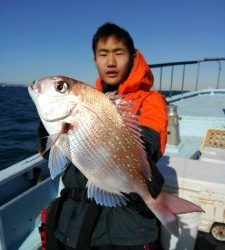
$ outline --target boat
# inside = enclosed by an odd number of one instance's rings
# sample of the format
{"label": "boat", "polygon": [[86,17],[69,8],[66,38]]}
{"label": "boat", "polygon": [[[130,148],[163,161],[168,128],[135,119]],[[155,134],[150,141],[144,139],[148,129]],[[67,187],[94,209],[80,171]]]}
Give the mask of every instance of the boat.
{"label": "boat", "polygon": [[[201,249],[198,236],[204,234],[225,250],[225,88],[221,88],[221,79],[222,62],[225,58],[221,58],[207,58],[199,60],[155,64],[151,65],[153,72],[159,75],[159,83],[158,90],[163,93],[163,74],[165,69],[170,69],[169,94],[166,98],[168,109],[169,122],[168,129],[168,139],[165,154],[158,163],[159,169],[165,178],[164,189],[170,192],[199,204],[205,212],[201,215],[194,213],[188,217],[182,216],[178,217],[180,235],[179,239],[167,234],[162,228],[161,232],[162,244],[165,250],[172,249],[181,249],[196,250]],[[38,153],[0,171],[0,250],[13,250],[18,249],[22,250],[41,249],[41,241],[38,228],[41,224],[40,215],[41,210],[48,206],[49,202],[58,196],[62,186],[60,177],[52,180],[50,176],[46,161]],[[216,83],[205,89],[200,87],[199,81],[200,75],[200,66],[206,63],[215,63],[219,66]],[[186,72],[189,65],[197,65],[195,82],[193,89],[188,89],[189,84],[186,83]],[[175,88],[174,77],[176,66],[182,69],[180,86]]]}

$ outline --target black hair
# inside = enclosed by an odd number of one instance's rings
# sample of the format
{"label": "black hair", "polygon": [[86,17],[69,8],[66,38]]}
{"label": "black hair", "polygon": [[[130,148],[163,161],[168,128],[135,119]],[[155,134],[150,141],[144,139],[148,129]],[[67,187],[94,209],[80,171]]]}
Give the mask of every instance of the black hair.
{"label": "black hair", "polygon": [[106,41],[109,37],[115,37],[118,41],[122,41],[129,51],[131,55],[135,53],[135,49],[134,45],[133,40],[129,33],[124,29],[115,24],[111,23],[106,23],[101,26],[98,29],[93,37],[92,42],[92,49],[95,57],[96,53],[97,43],[100,41],[98,40],[102,40]]}

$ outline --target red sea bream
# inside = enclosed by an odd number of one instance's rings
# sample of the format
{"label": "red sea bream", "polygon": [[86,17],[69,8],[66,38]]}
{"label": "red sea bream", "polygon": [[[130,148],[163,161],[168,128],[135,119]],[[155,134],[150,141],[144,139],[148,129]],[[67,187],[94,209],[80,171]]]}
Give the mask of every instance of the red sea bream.
{"label": "red sea bream", "polygon": [[163,191],[160,194],[156,199],[151,198],[146,182],[151,180],[151,167],[148,163],[144,145],[140,138],[141,130],[138,125],[137,117],[132,114],[132,103],[126,101],[121,97],[114,94],[105,95],[94,88],[82,82],[65,77],[49,77],[36,81],[33,85],[29,87],[29,92],[35,104],[40,117],[44,125],[50,136],[47,145],[47,149],[51,148],[49,158],[49,167],[52,178],[61,173],[65,168],[68,161],[72,161],[75,166],[85,175],[88,180],[87,185],[87,193],[89,198],[93,198],[99,204],[112,207],[117,206],[126,205],[126,198],[123,194],[137,193],[144,201],[148,207],[171,233],[178,235],[176,219],[176,214],[192,212],[203,212],[200,207],[186,200],[177,197]]}

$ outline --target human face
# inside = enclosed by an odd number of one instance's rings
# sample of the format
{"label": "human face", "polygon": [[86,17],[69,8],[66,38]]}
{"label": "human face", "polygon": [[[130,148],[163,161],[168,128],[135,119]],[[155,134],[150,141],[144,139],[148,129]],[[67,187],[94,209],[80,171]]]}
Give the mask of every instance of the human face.
{"label": "human face", "polygon": [[116,86],[120,84],[125,81],[128,76],[133,61],[133,57],[130,54],[129,50],[127,48],[123,43],[124,42],[119,41],[114,37],[110,37],[106,40],[100,39],[98,42],[96,47],[95,62],[96,67],[100,76],[105,83],[112,86]]}

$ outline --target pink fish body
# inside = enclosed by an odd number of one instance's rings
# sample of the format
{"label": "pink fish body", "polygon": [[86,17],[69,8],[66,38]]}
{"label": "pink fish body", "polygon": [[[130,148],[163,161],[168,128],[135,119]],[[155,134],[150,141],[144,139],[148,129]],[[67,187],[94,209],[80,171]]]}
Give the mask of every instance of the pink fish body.
{"label": "pink fish body", "polygon": [[137,117],[131,113],[132,108],[132,104],[113,94],[107,96],[87,84],[65,77],[48,77],[35,82],[33,86],[29,87],[29,92],[35,104],[40,117],[50,136],[47,147],[51,147],[49,159],[49,166],[51,174],[53,178],[64,170],[68,160],[72,161],[75,166],[85,175],[88,180],[87,185],[87,193],[89,198],[94,198],[97,203],[106,206],[120,206],[126,204],[126,198],[123,194],[135,193],[139,194],[149,208],[169,231],[177,236],[178,232],[176,218],[176,214],[191,212],[203,212],[200,207],[190,202],[162,191],[156,199],[151,198],[146,182],[151,180],[151,167],[148,162],[144,146],[140,136],[140,129],[138,126]]}

